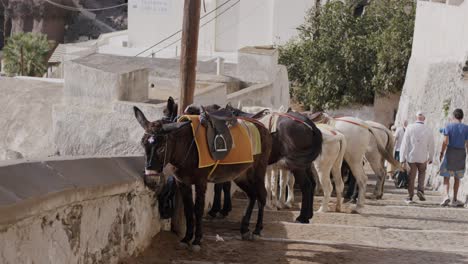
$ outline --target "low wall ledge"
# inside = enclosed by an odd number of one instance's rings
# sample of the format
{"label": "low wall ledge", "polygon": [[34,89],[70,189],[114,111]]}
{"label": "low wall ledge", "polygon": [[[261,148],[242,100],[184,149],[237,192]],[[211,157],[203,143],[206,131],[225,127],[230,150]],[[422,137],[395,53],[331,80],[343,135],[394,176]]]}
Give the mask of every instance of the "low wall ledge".
{"label": "low wall ledge", "polygon": [[144,166],[144,159],[140,157],[94,157],[66,158],[61,157],[42,161],[4,162],[0,163],[0,227],[16,222],[22,219],[67,205],[88,200],[92,200],[104,197],[125,194],[133,191],[141,194],[151,192],[144,185],[141,177]]}

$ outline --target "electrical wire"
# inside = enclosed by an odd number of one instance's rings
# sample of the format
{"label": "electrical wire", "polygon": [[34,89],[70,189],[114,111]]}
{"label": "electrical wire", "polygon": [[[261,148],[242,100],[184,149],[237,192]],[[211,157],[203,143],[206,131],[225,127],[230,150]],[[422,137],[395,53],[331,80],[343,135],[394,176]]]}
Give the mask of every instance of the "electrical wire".
{"label": "electrical wire", "polygon": [[[209,23],[213,21],[217,18],[222,15],[228,11],[240,2],[240,0],[237,0],[236,2],[218,14],[213,18],[201,25],[200,28],[202,28],[208,24]],[[146,57],[154,56],[157,52],[158,53],[163,50],[171,46],[180,41],[181,41],[181,38],[180,38],[175,41],[164,47],[155,52],[153,52]]]}
{"label": "electrical wire", "polygon": [[[181,29],[176,32],[161,40],[156,43],[148,48],[142,51],[135,55],[135,57],[136,57],[157,46],[169,39],[182,32],[182,29]],[[221,4],[214,9],[207,13],[203,15],[200,19],[201,20],[219,9],[233,0],[227,0],[227,1]],[[173,45],[175,43],[171,43],[171,44],[165,47],[166,48],[169,46]],[[180,40],[180,39],[176,41],[174,42],[176,42]]]}
{"label": "electrical wire", "polygon": [[89,11],[91,12],[95,11],[99,11],[117,8],[120,7],[129,5],[127,4],[129,3],[125,3],[113,6],[98,8],[93,9],[79,8],[71,6],[64,5],[54,2],[51,0],[43,0],[50,4],[70,11],[75,11],[79,12],[84,11]]}

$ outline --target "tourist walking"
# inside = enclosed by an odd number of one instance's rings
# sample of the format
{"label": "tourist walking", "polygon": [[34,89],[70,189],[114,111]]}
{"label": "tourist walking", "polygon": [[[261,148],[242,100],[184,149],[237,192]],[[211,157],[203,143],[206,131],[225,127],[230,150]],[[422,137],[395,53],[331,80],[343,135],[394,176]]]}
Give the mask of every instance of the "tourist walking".
{"label": "tourist walking", "polygon": [[394,157],[396,160],[400,160],[400,152],[401,146],[403,139],[408,123],[408,122],[406,119],[403,124],[404,125],[397,128],[395,134],[394,132],[395,140],[395,148]]}
{"label": "tourist walking", "polygon": [[[443,129],[444,139],[440,155],[441,166],[440,170],[440,174],[444,179],[444,185],[446,194],[444,199],[441,204],[443,206],[448,206],[451,200],[451,206],[463,206],[463,202],[457,200],[457,196],[460,183],[460,179],[462,179],[465,173],[466,156],[468,145],[468,126],[462,123],[462,120],[464,116],[462,109],[455,109],[453,113],[453,118],[452,122],[448,124],[446,128]],[[450,184],[450,177],[454,176],[453,195],[452,202],[449,194]]]}
{"label": "tourist walking", "polygon": [[426,168],[427,168],[427,164],[431,164],[434,156],[434,142],[432,132],[425,124],[425,114],[419,110],[416,115],[417,121],[407,127],[404,134],[400,150],[400,161],[404,163],[408,162],[410,169],[409,177],[408,196],[404,201],[408,204],[413,203],[414,187],[416,176],[418,176],[418,187],[417,195],[421,201],[425,201],[424,188]]}

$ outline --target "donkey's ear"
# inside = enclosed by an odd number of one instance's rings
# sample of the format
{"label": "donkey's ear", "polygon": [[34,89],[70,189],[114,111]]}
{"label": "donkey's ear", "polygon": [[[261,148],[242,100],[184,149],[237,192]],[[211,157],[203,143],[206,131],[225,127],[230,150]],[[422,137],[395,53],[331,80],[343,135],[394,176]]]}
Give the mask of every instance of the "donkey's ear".
{"label": "donkey's ear", "polygon": [[146,130],[148,127],[150,122],[148,121],[143,113],[138,107],[134,106],[133,108],[135,116],[137,120],[142,127],[142,128]]}
{"label": "donkey's ear", "polygon": [[167,101],[167,108],[169,111],[173,111],[175,105],[175,101],[174,101],[173,97],[170,96]]}
{"label": "donkey's ear", "polygon": [[242,103],[240,100],[238,103],[237,109],[242,110]]}
{"label": "donkey's ear", "polygon": [[186,121],[184,122],[180,122],[165,124],[162,127],[164,132],[166,133],[170,133],[182,128],[183,127],[187,126],[187,125],[191,124],[191,121]]}

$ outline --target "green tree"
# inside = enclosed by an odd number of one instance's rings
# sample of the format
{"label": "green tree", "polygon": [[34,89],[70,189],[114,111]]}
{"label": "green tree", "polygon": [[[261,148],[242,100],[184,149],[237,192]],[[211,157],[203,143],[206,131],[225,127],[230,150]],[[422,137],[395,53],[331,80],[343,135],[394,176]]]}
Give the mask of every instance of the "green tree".
{"label": "green tree", "polygon": [[355,7],[362,1],[354,0],[342,1],[333,1],[320,8],[316,7],[308,12],[305,23],[299,29],[299,37],[280,48],[280,63],[286,65],[293,85],[292,95],[300,102],[317,110],[338,108],[343,105],[355,103],[367,104],[372,103],[375,93],[393,92],[401,89],[403,84],[407,65],[411,50],[412,36],[414,21],[414,2],[410,0],[374,0],[366,8],[364,15],[355,15]]}
{"label": "green tree", "polygon": [[41,77],[47,71],[47,56],[50,49],[49,43],[46,36],[42,34],[28,33],[18,33],[7,39],[7,43],[4,48],[4,66],[5,72],[11,75],[20,75]]}

